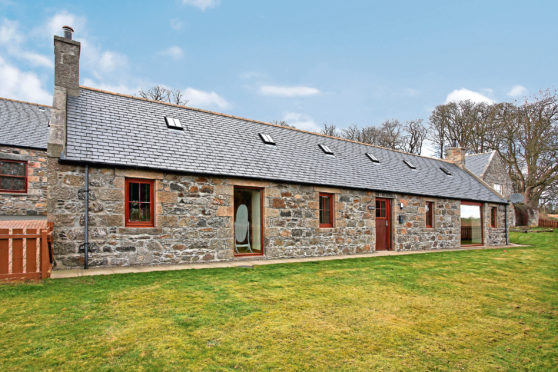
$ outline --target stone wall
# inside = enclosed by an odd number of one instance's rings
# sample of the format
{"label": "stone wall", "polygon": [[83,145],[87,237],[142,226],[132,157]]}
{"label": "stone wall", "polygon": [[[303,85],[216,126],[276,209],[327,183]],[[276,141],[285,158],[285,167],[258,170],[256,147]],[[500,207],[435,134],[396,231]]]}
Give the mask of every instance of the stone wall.
{"label": "stone wall", "polygon": [[[375,211],[369,208],[375,205],[375,193],[355,190],[237,179],[194,176],[145,171],[102,168],[90,168],[90,199],[89,214],[90,266],[112,266],[172,264],[230,260],[234,258],[233,251],[234,243],[233,206],[234,186],[261,187],[264,197],[264,258],[297,257],[354,254],[375,251]],[[397,250],[415,250],[459,247],[460,232],[459,201],[401,195],[395,195],[393,201],[393,248]],[[59,267],[77,267],[83,265],[84,218],[84,167],[58,164],[53,158],[49,165],[49,219],[55,223],[55,256]],[[155,226],[151,228],[139,228],[125,227],[124,214],[124,186],[126,177],[155,179]],[[334,194],[334,227],[330,228],[319,228],[319,192]],[[435,201],[434,228],[426,228],[424,207],[426,201]],[[497,242],[497,231],[494,231],[487,242]],[[404,224],[398,224],[397,215],[405,215]]]}
{"label": "stone wall", "polygon": [[28,189],[27,193],[0,193],[0,216],[46,216],[47,212],[46,204],[47,188],[47,179],[46,168],[47,160],[46,151],[4,146],[0,146],[0,159],[19,160],[27,161],[28,185]]}
{"label": "stone wall", "polygon": [[[455,248],[460,246],[460,236],[461,232],[460,215],[460,202],[455,200],[430,198],[406,195],[402,195],[394,198],[394,219],[393,224],[394,240],[393,238],[394,249],[399,251],[434,249]],[[434,202],[433,228],[426,228],[426,212],[425,208],[427,201]],[[404,219],[403,223],[399,223],[398,217],[402,215]]]}
{"label": "stone wall", "polygon": [[494,184],[498,184],[502,185],[502,193],[504,197],[508,198],[513,192],[513,184],[508,174],[504,163],[498,154],[495,154],[484,174],[483,179],[488,184],[492,187]]}
{"label": "stone wall", "polygon": [[[484,213],[484,229],[485,244],[494,246],[503,245],[506,243],[505,222],[506,210],[505,212],[506,205],[489,204],[485,204]],[[491,207],[497,207],[497,220],[496,227],[491,227]],[[508,206],[508,222],[509,224],[510,210]]]}

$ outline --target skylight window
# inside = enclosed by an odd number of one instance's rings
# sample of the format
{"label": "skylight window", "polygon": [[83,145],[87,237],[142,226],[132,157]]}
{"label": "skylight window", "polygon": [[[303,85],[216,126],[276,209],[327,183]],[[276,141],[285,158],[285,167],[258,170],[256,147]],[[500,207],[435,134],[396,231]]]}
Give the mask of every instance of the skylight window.
{"label": "skylight window", "polygon": [[167,125],[168,128],[177,129],[183,130],[181,129],[183,129],[182,124],[181,124],[179,119],[176,118],[166,117],[165,118]]}
{"label": "skylight window", "polygon": [[275,145],[275,142],[271,136],[267,134],[259,133],[259,135],[264,143],[266,144]]}
{"label": "skylight window", "polygon": [[319,144],[319,146],[322,150],[323,152],[327,154],[334,155],[333,151],[326,145],[322,144]]}
{"label": "skylight window", "polygon": [[412,169],[416,169],[416,166],[408,160],[403,160],[403,161],[408,167]]}
{"label": "skylight window", "polygon": [[452,174],[448,169],[444,167],[440,167],[440,168],[446,175],[451,176]]}
{"label": "skylight window", "polygon": [[379,163],[380,162],[379,160],[374,154],[370,153],[366,153],[366,154],[371,161],[375,163]]}

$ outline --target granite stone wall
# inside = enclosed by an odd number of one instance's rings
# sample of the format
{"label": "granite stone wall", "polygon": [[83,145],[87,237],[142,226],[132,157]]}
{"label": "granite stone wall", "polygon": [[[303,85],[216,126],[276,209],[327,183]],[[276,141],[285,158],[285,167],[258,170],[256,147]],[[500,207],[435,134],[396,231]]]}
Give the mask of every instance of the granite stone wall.
{"label": "granite stone wall", "polygon": [[[394,249],[400,251],[434,249],[455,248],[460,246],[460,202],[455,200],[430,198],[406,195],[401,195],[394,198],[394,219],[393,224],[394,240],[393,238]],[[434,202],[433,224],[432,228],[426,228],[426,211],[425,207],[427,201]],[[400,224],[398,216],[403,216],[404,220]]]}
{"label": "granite stone wall", "polygon": [[[220,261],[233,259],[234,239],[234,186],[259,187],[263,191],[264,218],[264,258],[298,257],[355,254],[375,251],[375,193],[355,190],[237,179],[163,173],[147,171],[104,168],[90,168],[89,241],[89,265],[97,266],[153,265]],[[397,250],[413,250],[460,247],[459,201],[395,195],[393,201],[393,248]],[[53,159],[49,164],[49,220],[54,221],[55,255],[59,268],[83,266],[84,232],[84,167],[60,164]],[[125,181],[127,177],[155,180],[155,226],[151,228],[125,227],[124,214]],[[319,192],[332,193],[334,198],[334,223],[332,228],[319,228]],[[435,201],[434,228],[425,228],[424,202]],[[405,215],[405,223],[399,224],[397,220],[397,215]],[[497,231],[489,240],[496,242],[497,238]],[[399,203],[405,204],[401,210]]]}
{"label": "granite stone wall", "polygon": [[27,193],[10,193],[0,192],[0,216],[46,216],[47,212],[46,204],[47,190],[47,174],[46,170],[47,160],[46,151],[5,146],[0,146],[0,159],[17,160],[27,161],[28,185],[28,189]]}

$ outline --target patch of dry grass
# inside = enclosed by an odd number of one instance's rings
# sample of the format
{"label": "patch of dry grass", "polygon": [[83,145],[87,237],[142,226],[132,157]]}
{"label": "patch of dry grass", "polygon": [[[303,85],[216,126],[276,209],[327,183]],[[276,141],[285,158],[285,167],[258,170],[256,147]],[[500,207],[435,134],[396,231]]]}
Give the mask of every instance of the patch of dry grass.
{"label": "patch of dry grass", "polygon": [[534,243],[536,247],[480,251],[454,252],[307,263],[193,271],[148,273],[54,280],[39,284],[9,285],[0,287],[0,370],[34,370],[38,368],[56,370],[126,370],[130,369],[155,370],[187,369],[192,370],[338,369],[347,370],[511,370],[518,369],[551,370],[558,364],[557,290],[558,266],[558,232],[514,235],[523,243]]}

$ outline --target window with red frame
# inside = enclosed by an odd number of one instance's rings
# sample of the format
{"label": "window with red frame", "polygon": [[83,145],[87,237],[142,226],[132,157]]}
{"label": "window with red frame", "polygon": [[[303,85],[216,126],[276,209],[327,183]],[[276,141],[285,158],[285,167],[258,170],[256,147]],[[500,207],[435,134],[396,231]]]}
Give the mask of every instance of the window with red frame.
{"label": "window with red frame", "polygon": [[319,193],[319,222],[321,228],[329,228],[333,227],[333,194]]}
{"label": "window with red frame", "polygon": [[134,179],[126,179],[125,186],[125,198],[126,202],[125,209],[125,225],[132,227],[154,227],[154,180]]}
{"label": "window with red frame", "polygon": [[491,210],[491,216],[490,222],[491,220],[491,226],[492,228],[496,228],[497,226],[497,207],[492,207]]}
{"label": "window with red frame", "polygon": [[434,202],[426,202],[425,210],[426,216],[426,227],[428,228],[432,228],[433,226]]}
{"label": "window with red frame", "polygon": [[19,161],[3,159],[0,159],[0,192],[21,193],[27,193],[27,161]]}

